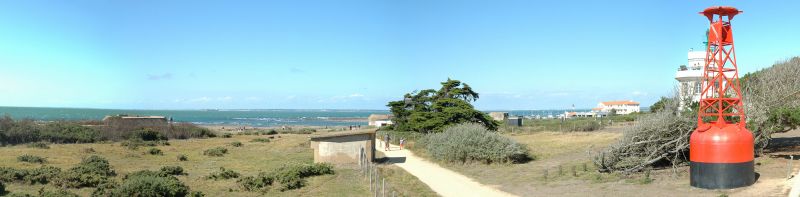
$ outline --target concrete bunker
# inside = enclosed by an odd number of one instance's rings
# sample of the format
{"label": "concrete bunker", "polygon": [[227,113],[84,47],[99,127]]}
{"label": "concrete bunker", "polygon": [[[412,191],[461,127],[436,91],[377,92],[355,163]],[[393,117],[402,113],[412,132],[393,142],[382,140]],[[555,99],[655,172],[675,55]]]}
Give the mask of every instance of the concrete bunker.
{"label": "concrete bunker", "polygon": [[316,135],[309,137],[311,142],[310,145],[313,150],[314,148],[314,162],[317,163],[325,162],[340,165],[350,165],[352,164],[361,165],[360,160],[361,155],[364,153],[369,161],[374,161],[375,146],[375,131],[369,130],[371,131],[360,131],[334,132],[326,134]]}

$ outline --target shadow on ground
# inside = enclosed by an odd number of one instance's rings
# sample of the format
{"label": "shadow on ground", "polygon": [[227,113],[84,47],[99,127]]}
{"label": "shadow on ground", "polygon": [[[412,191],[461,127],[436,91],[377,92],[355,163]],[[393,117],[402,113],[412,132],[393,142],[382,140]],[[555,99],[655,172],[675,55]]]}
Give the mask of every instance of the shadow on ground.
{"label": "shadow on ground", "polygon": [[406,159],[406,157],[383,157],[381,158],[377,158],[376,161],[377,159],[379,163],[388,164],[405,163]]}

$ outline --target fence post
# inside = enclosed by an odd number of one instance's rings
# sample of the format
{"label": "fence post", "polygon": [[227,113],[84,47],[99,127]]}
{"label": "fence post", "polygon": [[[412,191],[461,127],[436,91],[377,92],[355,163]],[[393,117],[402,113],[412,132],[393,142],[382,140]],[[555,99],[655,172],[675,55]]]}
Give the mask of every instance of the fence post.
{"label": "fence post", "polygon": [[382,178],[382,197],[385,197],[386,195],[385,188],[386,190],[385,185],[385,178]]}
{"label": "fence post", "polygon": [[369,175],[370,187],[370,191],[373,191],[373,172],[372,174],[371,170],[368,169],[367,172]]}

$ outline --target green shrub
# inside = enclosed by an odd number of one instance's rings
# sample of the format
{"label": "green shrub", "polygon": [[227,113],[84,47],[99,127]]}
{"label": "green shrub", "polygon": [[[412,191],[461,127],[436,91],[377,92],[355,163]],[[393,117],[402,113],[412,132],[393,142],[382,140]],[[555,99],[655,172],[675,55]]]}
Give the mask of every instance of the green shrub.
{"label": "green shrub", "polygon": [[117,186],[113,186],[109,188],[106,188],[101,192],[96,191],[92,196],[172,196],[187,196],[189,193],[189,187],[173,176],[168,175],[160,172],[146,171],[140,171],[129,174],[125,177],[122,183]]}
{"label": "green shrub", "polygon": [[133,134],[132,138],[135,139],[140,139],[144,141],[164,141],[169,139],[161,133],[150,128],[143,128],[145,129],[138,130],[133,132]]}
{"label": "green shrub", "polygon": [[0,181],[6,182],[10,182],[22,180],[27,174],[26,170],[21,170],[9,167],[0,167]]}
{"label": "green shrub", "polygon": [[334,173],[332,165],[327,163],[317,163],[315,164],[292,164],[283,166],[268,173],[260,173],[256,176],[250,176],[242,178],[236,181],[242,189],[246,191],[267,191],[272,186],[277,186],[278,190],[283,191],[300,188],[305,185],[305,178],[308,177]]}
{"label": "green shrub", "polygon": [[4,195],[6,193],[5,188],[5,186],[3,182],[1,180],[0,182],[0,195]]}
{"label": "green shrub", "polygon": [[436,133],[427,135],[421,138],[418,142],[419,146],[424,148],[434,159],[450,162],[464,163],[473,162],[478,162],[487,164],[492,163],[518,163],[530,161],[529,151],[527,147],[512,140],[490,131],[478,124],[472,123],[463,123],[446,128],[443,133]]}
{"label": "green shrub", "polygon": [[214,180],[238,178],[240,175],[241,174],[232,170],[226,169],[224,167],[220,167],[218,171],[214,172],[204,178],[208,179],[212,179]]}
{"label": "green shrub", "polygon": [[103,183],[107,182],[110,176],[115,176],[116,174],[106,159],[99,156],[93,155],[83,159],[77,166],[76,166],[61,174],[55,183],[57,185],[69,188],[94,187]]}
{"label": "green shrub", "polygon": [[77,122],[71,121],[72,122],[61,121],[44,124],[41,129],[41,135],[39,140],[43,140],[48,141],[54,143],[92,143],[100,140],[100,133],[98,130],[91,127],[84,126]]}
{"label": "green shrub", "polygon": [[202,192],[198,191],[195,191],[191,192],[190,196],[193,197],[203,197],[206,195]]}
{"label": "green shrub", "polygon": [[125,147],[130,150],[136,150],[140,147],[147,146],[154,147],[152,146],[166,145],[170,145],[168,141],[145,141],[141,139],[135,138],[134,138],[121,142],[121,146]]}
{"label": "green shrub", "polygon": [[188,156],[185,155],[185,154],[181,154],[177,156],[177,159],[180,161],[188,161]]}
{"label": "green shrub", "polygon": [[46,184],[55,179],[60,175],[61,169],[56,167],[48,166],[43,166],[38,168],[32,169],[18,169],[6,167],[0,167],[0,181],[5,182],[12,182],[16,181],[27,184]]}
{"label": "green shrub", "polygon": [[171,123],[170,128],[167,132],[167,137],[169,138],[178,139],[199,138],[216,137],[216,134],[209,129],[208,128],[200,127],[190,123],[177,123],[172,125]]}
{"label": "green shrub", "polygon": [[163,154],[162,150],[161,150],[157,148],[150,148],[147,152],[148,154],[153,155],[163,155]]}
{"label": "green shrub", "polygon": [[279,133],[274,129],[271,129],[265,132],[267,133],[264,134],[269,135],[274,135]]}
{"label": "green shrub", "polygon": [[236,147],[240,147],[244,145],[240,142],[238,141],[237,141],[233,142],[231,142],[230,145]]}
{"label": "green shrub", "polygon": [[240,188],[245,191],[257,191],[266,192],[273,183],[275,178],[264,172],[260,172],[257,176],[248,176],[237,180],[237,184],[239,184]]}
{"label": "green shrub", "polygon": [[36,163],[37,163],[41,164],[46,162],[46,159],[42,157],[38,156],[31,155],[27,154],[24,154],[17,157],[17,160],[21,162]]}
{"label": "green shrub", "polygon": [[26,174],[22,180],[24,182],[28,184],[46,184],[58,178],[61,173],[61,169],[56,167],[48,166],[44,166],[34,169],[26,170]]}
{"label": "green shrub", "polygon": [[271,141],[267,138],[254,138],[256,139],[252,139],[251,142],[269,142]]}
{"label": "green shrub", "polygon": [[48,143],[42,142],[33,142],[28,144],[27,147],[32,148],[48,149],[50,148]]}
{"label": "green shrub", "polygon": [[160,170],[160,172],[170,175],[185,175],[187,174],[181,166],[163,166]]}
{"label": "green shrub", "polygon": [[232,136],[232,134],[230,133],[225,133],[221,136],[224,138],[231,138]]}
{"label": "green shrub", "polygon": [[39,197],[80,197],[80,196],[74,193],[68,191],[62,188],[63,189],[50,190],[46,190],[43,188],[42,187],[39,191]]}
{"label": "green shrub", "polygon": [[215,156],[220,157],[224,155],[225,153],[226,155],[228,151],[226,148],[222,147],[216,147],[214,148],[208,149],[203,152],[203,155],[211,156]]}

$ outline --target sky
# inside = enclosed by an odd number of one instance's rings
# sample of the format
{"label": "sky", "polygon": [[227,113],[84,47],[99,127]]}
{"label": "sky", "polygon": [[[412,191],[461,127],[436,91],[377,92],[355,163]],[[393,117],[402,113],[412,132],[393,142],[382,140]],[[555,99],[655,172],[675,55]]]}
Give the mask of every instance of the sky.
{"label": "sky", "polygon": [[752,72],[800,54],[797,34],[800,30],[794,13],[800,1],[495,1],[448,0],[234,1],[133,0],[107,1],[84,0],[69,1],[10,0],[0,2],[0,106],[64,107],[134,109],[386,109],[387,101],[398,100],[407,92],[424,89],[438,89],[442,81],[452,78],[469,84],[481,97],[473,105],[483,110],[592,108],[602,100],[635,100],[648,107],[661,96],[671,95],[676,84],[674,76],[679,65],[686,64],[688,49],[703,50],[703,36],[709,21],[697,13],[712,5],[730,5],[745,11],[733,19],[736,52],[740,73]]}

